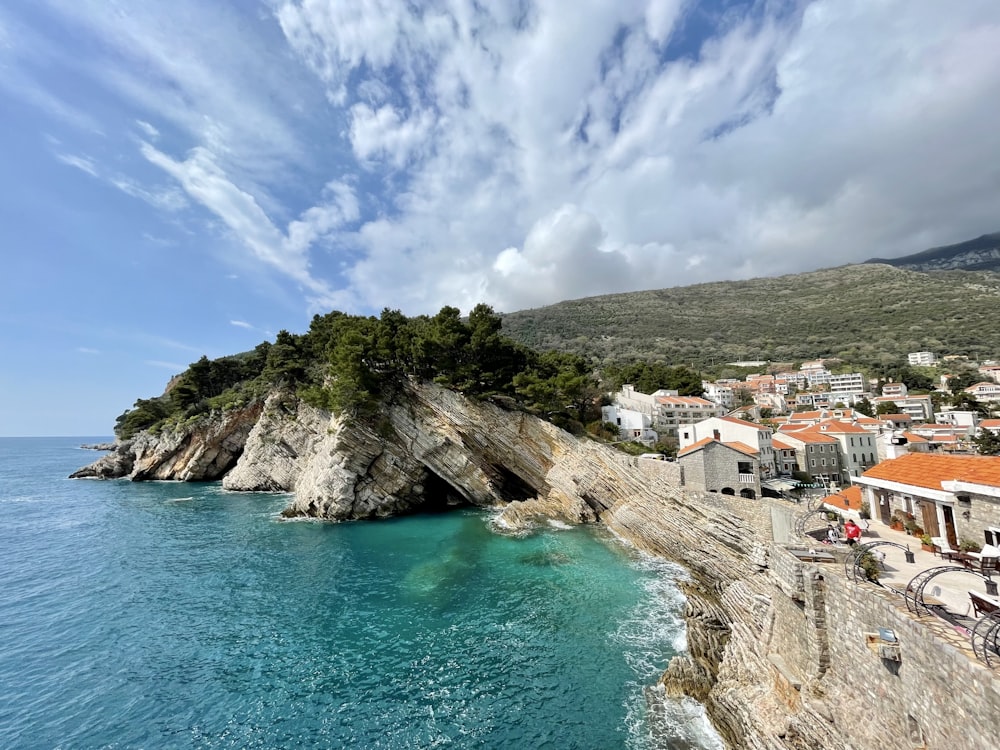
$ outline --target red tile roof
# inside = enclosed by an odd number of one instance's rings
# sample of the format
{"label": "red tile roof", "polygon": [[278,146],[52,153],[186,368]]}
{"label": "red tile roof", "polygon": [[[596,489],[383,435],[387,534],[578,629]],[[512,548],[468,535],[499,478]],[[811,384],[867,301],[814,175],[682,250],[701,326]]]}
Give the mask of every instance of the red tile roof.
{"label": "red tile roof", "polygon": [[884,461],[861,475],[866,478],[881,479],[940,491],[942,482],[957,480],[1000,488],[1000,457],[992,456],[969,456],[947,455],[932,453],[910,453],[895,459]]}
{"label": "red tile roof", "polygon": [[677,454],[678,457],[705,447],[708,443],[716,442],[711,436],[700,440],[679,450]]}
{"label": "red tile roof", "polygon": [[759,451],[741,442],[722,442],[710,437],[698,441],[678,451],[677,456],[680,457],[700,450],[713,443],[717,443],[724,446],[750,456],[755,457],[759,456]]}
{"label": "red tile roof", "polygon": [[759,450],[753,448],[741,442],[735,441],[737,442],[727,442],[722,444],[747,455],[755,457],[759,455]]}
{"label": "red tile roof", "polygon": [[823,432],[832,433],[862,433],[866,434],[870,432],[864,428],[849,422],[844,422],[837,420],[826,420],[820,423],[814,428]]}
{"label": "red tile roof", "polygon": [[817,443],[838,443],[839,441],[834,437],[828,434],[821,432],[814,427],[806,427],[796,430],[782,430],[781,435],[786,438],[790,438],[799,440],[803,442],[812,444]]}
{"label": "red tile roof", "polygon": [[823,498],[821,502],[827,504],[854,510],[860,510],[862,505],[862,491],[860,486],[855,485],[846,489]]}

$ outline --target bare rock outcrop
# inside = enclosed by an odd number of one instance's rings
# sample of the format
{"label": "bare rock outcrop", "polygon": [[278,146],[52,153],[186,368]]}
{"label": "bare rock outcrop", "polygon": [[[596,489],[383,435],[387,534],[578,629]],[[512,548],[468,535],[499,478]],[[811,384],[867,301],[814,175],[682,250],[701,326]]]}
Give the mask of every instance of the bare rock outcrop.
{"label": "bare rock outcrop", "polygon": [[243,450],[247,437],[260,416],[261,404],[257,403],[217,415],[206,415],[189,424],[179,425],[164,429],[156,433],[141,432],[132,439],[116,445],[114,450],[90,465],[71,474],[70,478],[117,478],[126,477],[135,481],[153,480],[208,481],[219,479],[235,465]]}

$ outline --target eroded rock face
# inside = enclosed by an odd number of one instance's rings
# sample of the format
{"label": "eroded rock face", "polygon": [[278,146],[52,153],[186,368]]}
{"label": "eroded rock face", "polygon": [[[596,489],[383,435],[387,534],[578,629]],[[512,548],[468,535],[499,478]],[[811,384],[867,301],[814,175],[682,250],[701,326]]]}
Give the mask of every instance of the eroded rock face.
{"label": "eroded rock face", "polygon": [[116,446],[114,450],[94,463],[71,474],[71,478],[115,478],[126,477],[135,481],[148,480],[210,481],[219,479],[234,466],[244,447],[247,437],[260,415],[261,404],[254,404],[243,408],[232,410],[220,416],[207,416],[191,424],[164,430],[156,434],[144,432]]}
{"label": "eroded rock face", "polygon": [[520,530],[550,517],[574,523],[601,522],[639,548],[682,564],[691,574],[683,586],[687,599],[688,651],[672,661],[662,680],[668,694],[693,696],[704,702],[728,746],[770,750],[842,746],[819,738],[814,715],[805,710],[792,719],[770,685],[762,640],[774,611],[768,604],[774,588],[768,577],[759,530],[768,528],[761,502],[681,492],[677,464],[637,461],[602,445],[577,438],[529,415],[474,401],[434,385],[413,385],[373,421],[345,420],[305,404],[290,394],[273,393],[264,403],[157,435],[143,434],[72,476],[196,480],[222,479],[227,490],[294,492],[285,514],[335,520],[377,518],[410,512],[433,504],[502,507],[498,525]]}

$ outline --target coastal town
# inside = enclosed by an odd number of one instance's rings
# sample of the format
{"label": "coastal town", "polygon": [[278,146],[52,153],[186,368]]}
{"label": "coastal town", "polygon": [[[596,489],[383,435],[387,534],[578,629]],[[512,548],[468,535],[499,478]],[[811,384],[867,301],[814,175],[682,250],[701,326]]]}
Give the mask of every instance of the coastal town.
{"label": "coastal town", "polygon": [[995,577],[1000,575],[1000,385],[1000,365],[996,361],[970,362],[965,357],[937,357],[929,351],[908,354],[908,368],[919,368],[925,383],[933,381],[935,388],[909,388],[905,382],[869,378],[860,372],[832,372],[838,361],[814,360],[790,370],[788,364],[734,363],[761,367],[744,378],[702,381],[703,396],[684,396],[666,388],[646,395],[625,384],[602,411],[604,421],[618,428],[620,441],[642,444],[650,451],[639,456],[640,464],[662,460],[685,492],[750,501],[771,498],[771,525],[776,545],[805,563],[845,563],[849,578],[870,582],[899,596],[914,616],[932,615],[945,623],[944,638],[991,668],[999,664],[1000,604]]}
{"label": "coastal town", "polygon": [[732,363],[736,365],[760,365],[764,371],[747,374],[743,380],[730,378],[702,382],[702,396],[682,396],[675,390],[662,389],[646,395],[626,383],[602,411],[602,421],[618,428],[619,440],[662,450],[662,457],[680,463],[682,484],[690,489],[754,498],[763,496],[796,498],[802,490],[819,488],[833,491],[850,487],[879,463],[905,455],[966,456],[999,453],[1000,420],[993,415],[1000,406],[1000,363],[960,361],[964,372],[974,372],[980,380],[958,388],[969,377],[957,378],[947,367],[956,365],[956,358],[937,358],[932,352],[915,352],[908,355],[910,366],[939,369],[934,389],[913,390],[904,382],[868,378],[861,372],[834,373],[831,368],[839,360],[808,360],[792,371],[790,363]]}

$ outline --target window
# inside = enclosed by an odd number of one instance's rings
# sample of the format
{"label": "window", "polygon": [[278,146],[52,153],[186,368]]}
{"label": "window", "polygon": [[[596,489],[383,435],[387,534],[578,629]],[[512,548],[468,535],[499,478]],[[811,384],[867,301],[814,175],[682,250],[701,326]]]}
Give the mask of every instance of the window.
{"label": "window", "polygon": [[852,454],[852,461],[853,463],[857,463],[857,454]]}
{"label": "window", "polygon": [[826,466],[826,460],[827,459],[823,458],[821,460],[821,466]]}
{"label": "window", "polygon": [[853,448],[854,445],[854,437],[851,437],[850,439],[850,443]]}
{"label": "window", "polygon": [[814,467],[816,466],[816,459],[811,459],[810,462],[811,466]]}

